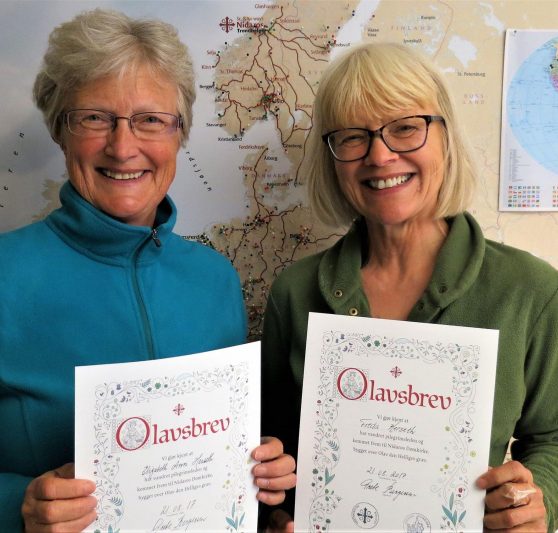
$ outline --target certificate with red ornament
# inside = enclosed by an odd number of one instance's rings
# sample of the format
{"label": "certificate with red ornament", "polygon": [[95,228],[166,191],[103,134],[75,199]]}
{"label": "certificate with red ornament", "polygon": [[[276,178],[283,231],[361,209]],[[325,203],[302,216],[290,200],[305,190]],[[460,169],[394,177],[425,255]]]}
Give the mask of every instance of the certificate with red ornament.
{"label": "certificate with red ornament", "polygon": [[77,478],[91,479],[96,483],[97,519],[87,531],[116,533],[158,531],[253,532],[257,526],[257,500],[251,472],[253,465],[249,454],[260,442],[260,342],[204,353],[142,362],[76,367],[75,459]]}
{"label": "certificate with red ornament", "polygon": [[426,533],[433,531],[483,531],[484,492],[476,488],[475,481],[488,467],[498,341],[498,331],[482,329],[311,313],[309,321],[306,351],[298,454],[295,531],[330,532],[372,531]]}

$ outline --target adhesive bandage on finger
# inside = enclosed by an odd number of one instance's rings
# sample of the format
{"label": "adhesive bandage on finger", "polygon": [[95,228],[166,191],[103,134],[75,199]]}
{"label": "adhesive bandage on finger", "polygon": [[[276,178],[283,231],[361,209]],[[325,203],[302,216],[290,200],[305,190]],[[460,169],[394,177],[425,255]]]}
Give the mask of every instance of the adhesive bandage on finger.
{"label": "adhesive bandage on finger", "polygon": [[504,496],[513,502],[509,505],[513,507],[518,507],[529,503],[529,496],[537,492],[534,487],[529,487],[521,489],[516,486],[518,485],[511,483],[504,484],[505,489]]}

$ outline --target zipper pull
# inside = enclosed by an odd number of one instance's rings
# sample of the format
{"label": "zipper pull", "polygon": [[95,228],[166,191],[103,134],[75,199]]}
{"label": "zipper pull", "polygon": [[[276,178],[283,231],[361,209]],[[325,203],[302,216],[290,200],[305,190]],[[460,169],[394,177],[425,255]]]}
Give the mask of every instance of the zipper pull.
{"label": "zipper pull", "polygon": [[161,247],[163,245],[158,237],[158,234],[157,229],[153,228],[151,232],[151,237],[157,247]]}

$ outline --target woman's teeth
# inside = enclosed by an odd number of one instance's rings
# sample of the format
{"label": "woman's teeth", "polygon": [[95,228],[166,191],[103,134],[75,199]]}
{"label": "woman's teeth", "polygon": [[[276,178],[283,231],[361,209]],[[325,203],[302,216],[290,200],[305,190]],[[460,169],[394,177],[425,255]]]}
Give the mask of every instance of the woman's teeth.
{"label": "woman's teeth", "polygon": [[401,184],[407,182],[411,177],[411,173],[399,176],[398,176],[384,180],[383,179],[377,180],[371,180],[366,183],[372,188],[380,190],[394,187]]}
{"label": "woman's teeth", "polygon": [[120,180],[138,179],[143,173],[145,171],[141,171],[132,173],[124,173],[114,172],[106,169],[102,171],[104,175],[113,179]]}

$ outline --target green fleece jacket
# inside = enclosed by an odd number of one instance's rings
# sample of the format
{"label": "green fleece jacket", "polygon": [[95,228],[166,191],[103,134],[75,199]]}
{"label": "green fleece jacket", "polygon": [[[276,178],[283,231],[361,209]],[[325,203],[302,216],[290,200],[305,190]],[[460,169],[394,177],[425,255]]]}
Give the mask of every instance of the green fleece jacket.
{"label": "green fleece jacket", "polygon": [[[512,456],[532,471],[537,485],[543,490],[550,532],[558,528],[558,271],[528,253],[485,239],[479,226],[470,214],[466,213],[449,220],[450,232],[440,252],[431,281],[409,315],[408,321],[496,329],[500,331],[498,361],[489,464],[501,465],[511,436],[517,439],[512,446]],[[326,251],[303,259],[285,270],[273,284],[266,311],[262,344],[262,426],[263,434],[272,434],[282,439],[287,452],[296,456],[308,313],[316,312],[369,317],[371,313],[361,282],[360,272],[367,243],[364,224],[357,222],[343,238]]]}

